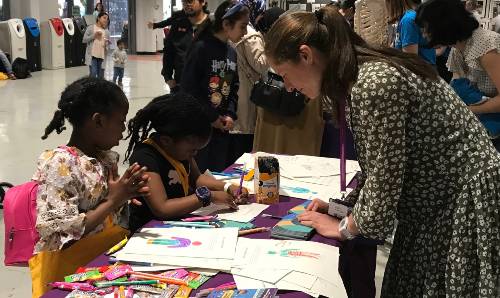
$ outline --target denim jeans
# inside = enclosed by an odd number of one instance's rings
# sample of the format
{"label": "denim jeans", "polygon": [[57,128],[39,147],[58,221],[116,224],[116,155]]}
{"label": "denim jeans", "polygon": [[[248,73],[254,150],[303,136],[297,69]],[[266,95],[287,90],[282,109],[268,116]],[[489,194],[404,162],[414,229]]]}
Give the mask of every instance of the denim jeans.
{"label": "denim jeans", "polygon": [[124,74],[124,68],[122,67],[114,67],[113,80],[113,82],[116,82],[118,78],[118,82],[122,82],[122,81]]}
{"label": "denim jeans", "polygon": [[90,68],[90,77],[99,78],[104,78],[103,76],[103,72],[101,72],[102,65],[103,61],[103,59],[92,57]]}

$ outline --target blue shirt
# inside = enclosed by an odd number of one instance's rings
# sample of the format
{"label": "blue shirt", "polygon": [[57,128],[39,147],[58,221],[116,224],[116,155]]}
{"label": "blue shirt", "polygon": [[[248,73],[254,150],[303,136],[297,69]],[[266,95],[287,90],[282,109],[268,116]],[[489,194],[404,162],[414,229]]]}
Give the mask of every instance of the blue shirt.
{"label": "blue shirt", "polygon": [[395,48],[400,49],[411,45],[418,44],[418,55],[425,60],[431,64],[436,65],[436,56],[435,49],[429,49],[424,47],[427,43],[421,32],[419,27],[415,24],[416,12],[413,10],[407,10],[401,19],[397,27],[396,37],[395,44]]}

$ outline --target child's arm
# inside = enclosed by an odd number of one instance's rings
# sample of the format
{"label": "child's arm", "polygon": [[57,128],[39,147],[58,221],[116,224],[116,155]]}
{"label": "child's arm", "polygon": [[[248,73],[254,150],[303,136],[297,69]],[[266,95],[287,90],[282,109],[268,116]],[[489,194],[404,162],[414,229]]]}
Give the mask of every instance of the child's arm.
{"label": "child's arm", "polygon": [[81,180],[77,178],[81,176],[80,169],[65,155],[56,155],[46,162],[41,170],[46,173],[44,178],[39,180],[39,188],[37,196],[37,219],[36,228],[40,236],[41,250],[54,250],[61,249],[66,245],[78,240],[93,230],[104,221],[105,217],[126,202],[126,197],[131,198],[130,193],[137,195],[137,190],[144,187],[144,183],[139,183],[135,186],[131,186],[138,178],[142,176],[144,171],[130,171],[117,181],[112,181],[109,194],[102,203],[92,210],[81,210],[80,203],[85,197]]}
{"label": "child's arm", "polygon": [[115,51],[117,50],[113,51],[112,56],[113,62],[115,63],[119,62],[119,59],[117,51]]}
{"label": "child's arm", "polygon": [[[205,186],[214,191],[224,191],[225,186],[226,182],[221,181],[217,180],[213,177],[205,174],[201,174],[196,162],[193,158],[190,163],[191,165],[191,173],[190,180],[195,182],[195,187]],[[234,184],[229,187],[229,192],[233,197],[237,198],[237,194],[239,186]],[[241,202],[245,202],[248,197],[248,190],[243,187],[241,191],[241,198],[245,199]]]}
{"label": "child's arm", "polygon": [[90,26],[88,26],[82,39],[82,43],[86,43],[84,44],[91,42],[93,39],[94,41],[94,26],[92,25]]}
{"label": "child's arm", "polygon": [[103,202],[95,209],[87,212],[85,216],[85,234],[94,229],[97,225],[101,224],[108,215],[116,210],[131,199],[142,195],[149,194],[149,189],[146,185],[146,181],[150,178],[145,172],[146,168],[141,168],[139,165],[135,164],[128,168],[122,177],[117,177],[116,173],[109,172],[108,183],[108,194]]}

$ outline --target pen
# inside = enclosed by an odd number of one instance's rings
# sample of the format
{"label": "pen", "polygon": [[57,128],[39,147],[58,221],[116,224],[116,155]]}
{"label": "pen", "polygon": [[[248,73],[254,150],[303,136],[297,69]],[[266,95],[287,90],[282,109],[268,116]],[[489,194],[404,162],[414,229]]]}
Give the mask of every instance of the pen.
{"label": "pen", "polygon": [[244,170],[241,174],[239,186],[236,196],[239,198],[241,196],[243,184],[244,179],[245,175],[246,172]]}
{"label": "pen", "polygon": [[238,232],[238,236],[243,236],[256,233],[265,232],[269,231],[271,229],[268,227],[259,227],[261,228],[256,228],[252,229],[242,230]]}
{"label": "pen", "polygon": [[176,227],[174,226],[181,227],[186,227],[205,228],[215,228],[215,226],[209,223],[205,222],[170,222],[166,221],[163,223]]}
{"label": "pen", "polygon": [[125,246],[125,245],[128,241],[128,239],[126,236],[125,238],[111,248],[106,252],[106,255],[110,255],[116,252]]}
{"label": "pen", "polygon": [[131,280],[129,281],[123,281],[119,282],[113,281],[109,281],[97,282],[96,281],[95,286],[99,288],[105,287],[118,286],[140,285],[151,285],[158,284],[160,280]]}
{"label": "pen", "polygon": [[182,219],[180,219],[184,222],[200,222],[209,221],[213,221],[217,220],[217,215],[213,216],[212,215],[208,216],[200,216],[190,217]]}
{"label": "pen", "polygon": [[[155,266],[155,264],[153,263],[144,262],[128,261],[123,261],[123,262],[128,264],[132,266]],[[108,261],[110,263],[115,263],[120,262],[119,260],[113,257],[110,257]]]}
{"label": "pen", "polygon": [[139,278],[149,280],[157,280],[157,281],[169,284],[180,285],[187,285],[187,284],[184,280],[180,279],[170,278],[166,278],[159,275],[150,274],[146,273],[139,272],[136,272],[132,273],[131,277],[135,278]]}
{"label": "pen", "polygon": [[277,219],[281,219],[284,217],[268,214],[261,214],[262,217],[265,217]]}

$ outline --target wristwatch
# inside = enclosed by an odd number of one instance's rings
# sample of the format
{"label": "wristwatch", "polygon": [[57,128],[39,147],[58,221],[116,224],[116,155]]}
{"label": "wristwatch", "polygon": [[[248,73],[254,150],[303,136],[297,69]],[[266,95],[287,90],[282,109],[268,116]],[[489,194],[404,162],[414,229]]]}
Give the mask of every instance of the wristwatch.
{"label": "wristwatch", "polygon": [[210,205],[212,196],[211,192],[207,187],[203,186],[204,187],[199,187],[195,190],[195,194],[200,202],[202,203],[203,207]]}
{"label": "wristwatch", "polygon": [[340,234],[348,240],[351,240],[355,238],[356,236],[352,234],[348,231],[348,217],[346,216],[340,221],[339,226],[339,230]]}

